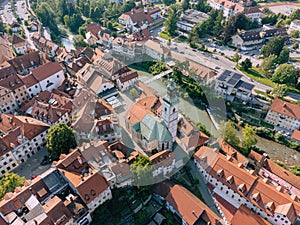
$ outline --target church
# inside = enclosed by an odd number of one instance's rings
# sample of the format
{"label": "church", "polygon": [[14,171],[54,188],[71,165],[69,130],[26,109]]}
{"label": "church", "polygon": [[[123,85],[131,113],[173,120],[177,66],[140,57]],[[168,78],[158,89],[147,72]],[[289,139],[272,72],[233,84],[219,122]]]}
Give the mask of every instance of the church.
{"label": "church", "polygon": [[161,98],[157,96],[148,96],[140,99],[135,103],[131,107],[128,112],[125,121],[127,130],[129,131],[134,141],[140,145],[147,153],[154,154],[163,150],[167,150],[171,151],[173,144],[176,140],[178,121],[179,123],[179,114],[178,109],[179,103],[179,99],[177,95],[177,90],[174,79],[171,79],[167,87],[167,93],[165,97]]}

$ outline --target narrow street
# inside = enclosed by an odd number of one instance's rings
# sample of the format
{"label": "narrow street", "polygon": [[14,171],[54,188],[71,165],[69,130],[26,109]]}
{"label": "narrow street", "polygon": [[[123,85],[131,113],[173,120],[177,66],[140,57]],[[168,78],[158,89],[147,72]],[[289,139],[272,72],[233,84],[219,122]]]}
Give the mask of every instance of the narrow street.
{"label": "narrow street", "polygon": [[220,216],[220,214],[214,202],[207,186],[201,173],[200,173],[192,160],[189,160],[188,165],[190,166],[191,170],[190,172],[194,179],[198,179],[199,181],[198,185],[197,185],[200,192],[207,206],[218,215]]}

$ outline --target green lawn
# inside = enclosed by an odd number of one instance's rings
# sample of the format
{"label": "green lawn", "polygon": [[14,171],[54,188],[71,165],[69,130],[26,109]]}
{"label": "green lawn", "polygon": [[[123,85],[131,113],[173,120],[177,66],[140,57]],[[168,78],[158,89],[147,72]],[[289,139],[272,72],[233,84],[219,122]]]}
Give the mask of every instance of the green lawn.
{"label": "green lawn", "polygon": [[172,39],[172,37],[168,35],[169,34],[165,31],[161,31],[163,32],[159,33],[159,36],[163,38],[168,40],[171,39]]}
{"label": "green lawn", "polygon": [[262,84],[264,84],[268,86],[273,87],[277,85],[272,81],[269,79],[262,76],[258,71],[258,69],[253,67],[247,71],[243,70],[239,65],[238,68],[238,69],[244,73],[246,75],[252,79]]}

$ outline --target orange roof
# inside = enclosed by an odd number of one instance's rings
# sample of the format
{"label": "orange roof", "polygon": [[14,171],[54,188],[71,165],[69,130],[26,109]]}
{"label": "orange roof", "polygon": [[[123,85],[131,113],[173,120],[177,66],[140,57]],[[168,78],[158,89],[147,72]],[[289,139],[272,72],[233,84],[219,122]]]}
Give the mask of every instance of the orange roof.
{"label": "orange roof", "polygon": [[90,167],[83,156],[79,149],[75,149],[67,155],[61,155],[60,160],[55,164],[59,169],[65,176],[75,187],[85,203],[88,204],[96,198],[103,192],[108,188],[108,184],[104,177],[100,175],[98,171]]}
{"label": "orange roof", "polygon": [[[294,174],[286,170],[271,160],[269,159],[265,159],[263,167],[267,170],[281,178],[295,187],[299,189],[300,189],[300,178],[298,177]],[[258,153],[253,151],[251,151],[249,155],[249,158],[253,159],[254,161],[259,162],[263,156]]]}
{"label": "orange roof", "polygon": [[236,225],[242,224],[245,225],[271,225],[271,223],[267,221],[255,213],[245,206],[243,205],[240,206],[240,207],[234,215],[231,221],[231,224]]}
{"label": "orange roof", "polygon": [[233,147],[222,139],[220,138],[219,137],[218,141],[221,148],[226,154],[226,155],[230,156],[238,163],[246,164],[248,161],[248,160],[245,156],[240,153]]}
{"label": "orange roof", "polygon": [[270,107],[270,111],[271,110],[284,115],[295,118],[299,120],[300,120],[300,105],[298,104],[294,104],[287,102],[284,101],[277,98],[275,98]]}
{"label": "orange roof", "polygon": [[295,140],[300,141],[300,130],[294,130],[294,131],[291,137]]}
{"label": "orange roof", "polygon": [[[159,97],[155,96],[150,96],[139,99],[136,103],[135,103],[132,105],[127,114],[127,118],[130,122],[131,124],[135,124],[141,121],[145,116],[147,114],[155,115],[155,113],[159,114],[161,109],[161,103]],[[157,107],[158,105],[158,109]]]}
{"label": "orange roof", "polygon": [[216,224],[217,221],[221,220],[213,211],[195,196],[185,188],[179,185],[174,185],[167,196],[166,199],[169,203],[182,217],[185,222],[190,225],[194,225],[198,220],[200,218],[206,223],[210,222],[212,224]]}
{"label": "orange roof", "polygon": [[[236,164],[230,161],[224,156],[220,154],[218,154],[215,161],[211,164],[210,163],[210,168],[208,168],[208,173],[215,178],[243,196],[245,196],[248,192],[257,179],[258,177],[252,175],[247,171],[243,168],[241,168]],[[241,191],[241,186],[239,185],[243,185],[243,189]]]}

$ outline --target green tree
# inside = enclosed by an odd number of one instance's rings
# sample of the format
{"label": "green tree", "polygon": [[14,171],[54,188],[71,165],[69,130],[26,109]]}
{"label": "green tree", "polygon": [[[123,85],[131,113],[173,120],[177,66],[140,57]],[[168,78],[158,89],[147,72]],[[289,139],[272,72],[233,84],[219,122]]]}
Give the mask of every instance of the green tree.
{"label": "green tree", "polygon": [[152,184],[152,180],[153,176],[152,173],[153,169],[152,164],[148,157],[147,157],[143,155],[139,155],[137,159],[134,163],[130,165],[131,172],[133,176],[135,181],[139,186],[142,185]]}
{"label": "green tree", "polygon": [[297,71],[295,67],[293,65],[289,64],[280,64],[282,65],[278,66],[273,75],[272,79],[275,83],[284,84],[295,84],[296,79],[296,75]]}
{"label": "green tree", "polygon": [[246,125],[242,130],[242,140],[243,138],[242,144],[244,148],[249,149],[253,146],[257,144],[257,140],[255,136],[255,131],[253,127],[248,125],[247,123]]}
{"label": "green tree", "polygon": [[84,37],[81,35],[74,35],[73,39],[74,43],[75,46],[78,47],[86,47],[87,45],[88,44],[84,41]]}
{"label": "green tree", "polygon": [[241,68],[246,71],[247,71],[252,67],[252,63],[250,59],[248,58],[245,59],[245,60],[241,62]]}
{"label": "green tree", "polygon": [[164,21],[165,30],[168,34],[168,35],[172,37],[175,36],[177,27],[177,22],[179,18],[181,13],[178,5],[174,4],[170,6],[169,10],[169,14],[168,18]]}
{"label": "green tree", "polygon": [[241,54],[237,53],[235,53],[232,58],[232,60],[238,64],[239,62],[242,58]]}
{"label": "green tree", "polygon": [[130,91],[130,96],[134,97],[132,98],[137,98],[139,94],[136,88],[132,88]]}
{"label": "green tree", "polygon": [[290,33],[290,37],[295,38],[299,38],[300,31],[298,30],[292,30]]}
{"label": "green tree", "polygon": [[288,90],[288,86],[285,84],[278,84],[273,88],[272,93],[272,94],[278,97],[282,97],[281,98],[285,96],[286,96]]}
{"label": "green tree", "polygon": [[275,55],[269,55],[268,57],[264,58],[264,59],[261,65],[261,69],[266,73],[269,74],[273,72],[274,71],[277,58]]}
{"label": "green tree", "polygon": [[288,47],[286,46],[284,46],[279,55],[276,61],[277,61],[278,64],[282,64],[288,62],[290,57],[290,52]]}
{"label": "green tree", "polygon": [[60,154],[68,154],[70,149],[75,148],[77,145],[75,137],[75,131],[64,123],[60,123],[50,128],[47,136],[46,137],[46,146],[50,156],[52,160],[56,160],[59,159]]}
{"label": "green tree", "polygon": [[24,186],[23,185],[25,181],[25,178],[18,175],[14,173],[6,173],[0,180],[0,200],[2,200],[2,199],[6,193],[10,192],[14,192],[15,188],[20,186]]}
{"label": "green tree", "polygon": [[107,27],[109,30],[113,30],[113,25],[111,21],[108,21],[107,23]]}
{"label": "green tree", "polygon": [[281,36],[277,36],[273,38],[267,43],[267,44],[262,47],[261,52],[261,53],[264,57],[265,58],[271,55],[279,56],[284,46],[285,38]]}
{"label": "green tree", "polygon": [[238,146],[240,142],[240,140],[237,134],[237,132],[234,125],[232,121],[226,121],[228,122],[223,121],[220,123],[220,127],[218,131],[218,136],[222,138],[225,141],[234,146]]}
{"label": "green tree", "polygon": [[297,50],[299,48],[299,44],[297,43],[296,43],[291,47],[295,50]]}
{"label": "green tree", "polygon": [[189,9],[190,1],[191,0],[184,0],[182,4],[183,11],[184,10],[185,10]]}
{"label": "green tree", "polygon": [[289,17],[291,21],[296,20],[296,19],[299,20],[300,18],[300,9],[296,9],[296,11],[295,9]]}

